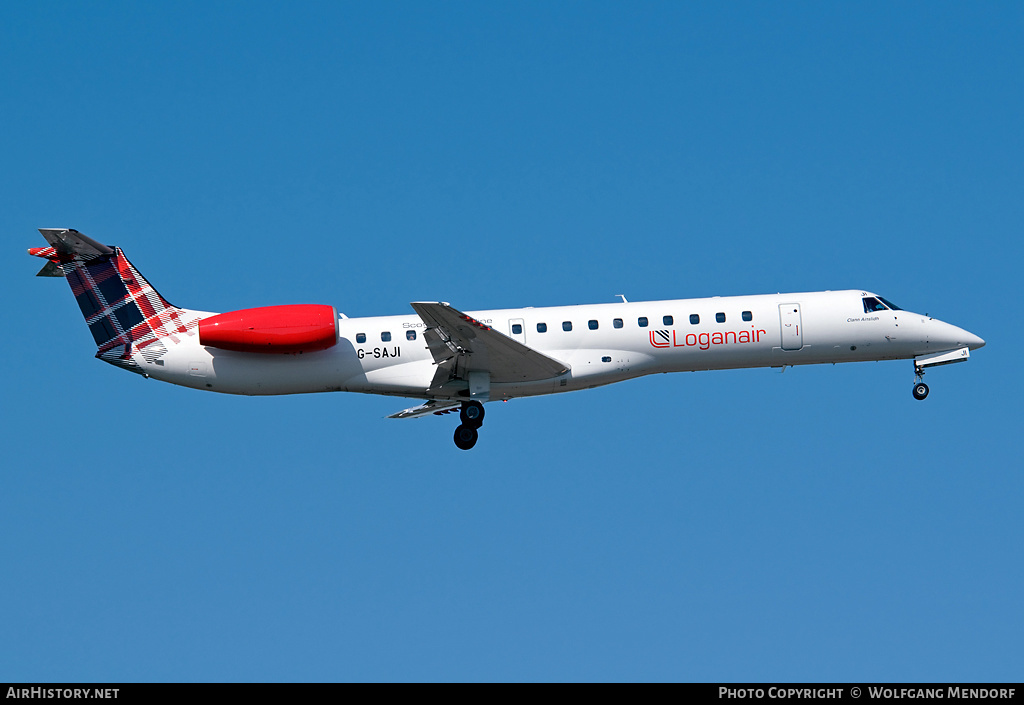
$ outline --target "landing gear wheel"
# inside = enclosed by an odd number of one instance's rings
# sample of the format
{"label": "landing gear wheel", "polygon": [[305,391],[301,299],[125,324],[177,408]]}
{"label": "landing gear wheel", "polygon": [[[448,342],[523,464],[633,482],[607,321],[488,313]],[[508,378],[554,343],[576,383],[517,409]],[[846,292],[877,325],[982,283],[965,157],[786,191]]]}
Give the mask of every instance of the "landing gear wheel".
{"label": "landing gear wheel", "polygon": [[463,402],[460,414],[460,419],[463,425],[476,429],[481,427],[483,422],[485,413],[483,405],[478,401],[469,401]]}
{"label": "landing gear wheel", "polygon": [[924,382],[919,382],[914,385],[913,391],[913,395],[915,399],[920,400],[924,400],[928,396],[929,392],[929,388]]}
{"label": "landing gear wheel", "polygon": [[456,428],[454,435],[454,441],[456,446],[462,450],[468,450],[474,447],[478,439],[478,433],[476,429],[465,425],[461,425]]}

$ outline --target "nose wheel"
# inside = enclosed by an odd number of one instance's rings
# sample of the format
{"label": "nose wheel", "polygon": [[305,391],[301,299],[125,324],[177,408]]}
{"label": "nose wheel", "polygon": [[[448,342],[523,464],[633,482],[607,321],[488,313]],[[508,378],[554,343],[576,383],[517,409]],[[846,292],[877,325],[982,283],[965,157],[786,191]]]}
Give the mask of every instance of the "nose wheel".
{"label": "nose wheel", "polygon": [[474,447],[478,439],[478,430],[482,425],[485,413],[483,405],[478,401],[471,401],[463,402],[460,414],[461,425],[456,428],[454,435],[454,443],[460,450],[468,450]]}
{"label": "nose wheel", "polygon": [[916,380],[912,392],[915,399],[920,400],[924,400],[929,394],[929,386],[923,382],[924,370],[922,367],[915,365],[915,374]]}

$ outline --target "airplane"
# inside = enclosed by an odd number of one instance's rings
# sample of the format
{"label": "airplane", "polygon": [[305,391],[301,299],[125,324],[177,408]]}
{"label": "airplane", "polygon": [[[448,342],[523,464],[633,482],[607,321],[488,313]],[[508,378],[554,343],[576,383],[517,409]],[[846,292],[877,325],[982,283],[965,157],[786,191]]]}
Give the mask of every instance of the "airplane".
{"label": "airplane", "polygon": [[986,342],[968,331],[928,316],[906,311],[873,292],[850,290],[652,301],[596,304],[463,312],[442,301],[412,302],[409,315],[349,318],[330,305],[310,304],[267,306],[218,314],[176,307],[162,297],[116,247],[103,245],[73,229],[39,229],[49,246],[29,249],[29,254],[49,260],[37,275],[66,277],[97,346],[97,358],[142,376],[201,390],[240,395],[274,395],[338,391],[388,395],[423,400],[420,405],[397,412],[387,418],[412,418],[458,412],[461,420],[453,436],[458,449],[473,449],[485,416],[484,402],[588,389],[656,373],[907,359],[914,361],[913,398],[923,401],[930,392],[922,378],[929,367],[963,362]]}

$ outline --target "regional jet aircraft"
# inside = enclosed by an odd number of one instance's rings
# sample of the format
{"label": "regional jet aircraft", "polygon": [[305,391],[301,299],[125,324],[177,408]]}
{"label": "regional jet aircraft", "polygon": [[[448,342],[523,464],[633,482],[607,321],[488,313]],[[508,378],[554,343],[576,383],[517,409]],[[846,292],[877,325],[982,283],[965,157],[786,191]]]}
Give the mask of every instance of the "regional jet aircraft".
{"label": "regional jet aircraft", "polygon": [[336,391],[371,393],[424,400],[388,418],[410,418],[458,411],[461,421],[454,434],[455,446],[466,451],[476,444],[486,402],[585,389],[655,373],[901,359],[914,360],[914,398],[923,400],[930,392],[922,377],[929,367],[965,361],[986,342],[970,332],[927,316],[906,311],[873,292],[853,290],[672,300],[584,305],[463,312],[444,302],[413,302],[411,315],[349,318],[328,305],[281,305],[217,314],[175,307],[159,295],[117,247],[104,246],[73,229],[39,229],[49,246],[29,249],[30,254],[49,260],[38,275],[66,277],[98,347],[97,358],[146,377],[203,390],[242,395],[271,395]]}

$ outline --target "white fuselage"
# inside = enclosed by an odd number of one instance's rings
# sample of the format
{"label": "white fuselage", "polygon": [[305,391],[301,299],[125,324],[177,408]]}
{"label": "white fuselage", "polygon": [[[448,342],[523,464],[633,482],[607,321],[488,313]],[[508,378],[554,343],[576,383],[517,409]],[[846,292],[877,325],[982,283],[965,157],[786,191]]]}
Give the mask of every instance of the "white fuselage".
{"label": "white fuselage", "polygon": [[[902,310],[865,311],[863,300],[869,291],[836,291],[477,311],[466,313],[500,332],[549,357],[564,363],[570,370],[558,377],[529,383],[491,383],[489,399],[496,400],[589,388],[654,373],[901,359],[965,347],[973,349],[985,344],[980,338],[960,328],[926,316]],[[162,365],[139,360],[145,373],[156,379],[191,387],[232,394],[263,395],[345,391],[418,398],[457,399],[456,387],[428,393],[436,367],[423,339],[424,322],[415,314],[394,316],[339,319],[337,345],[315,353],[261,354],[225,351],[200,345],[197,334],[186,336],[161,359]]]}

